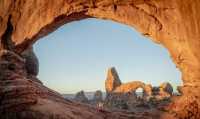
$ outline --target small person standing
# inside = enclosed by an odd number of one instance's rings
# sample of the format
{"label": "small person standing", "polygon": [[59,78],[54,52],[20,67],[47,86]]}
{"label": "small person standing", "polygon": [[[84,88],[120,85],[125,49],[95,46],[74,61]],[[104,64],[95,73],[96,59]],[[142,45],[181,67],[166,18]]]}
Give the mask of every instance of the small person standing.
{"label": "small person standing", "polygon": [[98,102],[100,103],[97,103],[97,109],[99,112],[103,112],[104,104],[102,102]]}

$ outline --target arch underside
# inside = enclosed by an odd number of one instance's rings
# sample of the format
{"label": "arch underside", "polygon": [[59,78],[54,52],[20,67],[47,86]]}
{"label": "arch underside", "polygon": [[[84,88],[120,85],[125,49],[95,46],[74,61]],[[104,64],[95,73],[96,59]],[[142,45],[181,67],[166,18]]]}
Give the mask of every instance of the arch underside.
{"label": "arch underside", "polygon": [[[172,59],[176,65],[182,72],[183,78],[182,78],[184,86],[179,88],[179,91],[184,95],[179,98],[174,100],[170,106],[174,109],[174,113],[180,117],[189,117],[189,111],[194,112],[192,117],[200,117],[200,92],[199,94],[200,86],[200,56],[199,52],[200,46],[200,23],[199,25],[200,15],[198,13],[200,6],[200,2],[197,0],[180,1],[182,0],[129,0],[125,1],[111,0],[60,0],[59,2],[56,0],[32,0],[28,1],[18,0],[2,0],[0,3],[0,41],[1,39],[0,47],[0,51],[5,53],[5,49],[14,52],[19,55],[25,50],[29,48],[42,37],[47,35],[55,30],[64,24],[74,21],[92,17],[102,19],[107,19],[115,21],[134,27],[142,34],[150,38],[157,43],[161,44],[168,49]],[[59,99],[64,101],[56,94],[50,96],[50,92],[43,90],[50,90],[41,85],[39,87],[35,84],[30,84],[24,85],[25,81],[18,83],[26,86],[31,85],[31,87],[35,88],[40,92],[46,94],[45,100],[52,100],[48,103],[43,100],[39,100],[46,104],[53,105],[51,102],[55,101],[54,97],[59,97]],[[32,109],[36,111],[43,112],[37,108],[37,103],[31,103]],[[36,93],[29,93],[33,95],[38,95],[34,98],[42,98],[42,96]],[[22,78],[27,78],[27,74],[20,74]],[[9,86],[10,84],[6,85],[3,83],[1,87]],[[1,92],[0,95],[6,95],[5,92]],[[1,58],[0,62],[1,62],[7,59]],[[14,63],[20,63],[15,61],[8,61]],[[6,73],[1,71],[1,67],[0,66],[0,73]],[[19,74],[19,73],[14,71],[13,74]],[[0,110],[5,108],[0,106]],[[1,52],[1,57],[5,57],[4,56]],[[45,107],[41,107],[40,109],[45,109]],[[20,65],[24,64],[21,61]],[[17,84],[13,83],[14,87]],[[195,105],[192,108],[191,104]],[[2,77],[6,79],[9,77]],[[79,106],[84,108],[81,104]],[[49,110],[50,112],[56,110]],[[14,79],[18,79],[15,76]],[[9,99],[13,101],[13,98]],[[198,110],[195,113],[194,110]],[[63,109],[67,107],[62,107]],[[78,111],[74,108],[75,111]]]}

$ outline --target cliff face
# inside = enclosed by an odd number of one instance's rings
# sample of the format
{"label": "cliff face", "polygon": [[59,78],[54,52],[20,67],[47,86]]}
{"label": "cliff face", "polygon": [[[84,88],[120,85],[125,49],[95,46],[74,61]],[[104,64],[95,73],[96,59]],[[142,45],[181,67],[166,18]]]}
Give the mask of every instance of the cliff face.
{"label": "cliff face", "polygon": [[[200,118],[199,102],[200,98],[200,52],[199,54],[200,46],[200,16],[199,12],[200,8],[200,0],[127,0],[123,1],[113,0],[42,0],[0,0],[0,48],[1,52],[7,50],[17,55],[21,55],[22,52],[30,47],[41,37],[47,35],[62,25],[75,20],[79,20],[92,17],[103,19],[108,19],[132,26],[144,35],[151,38],[154,41],[161,44],[167,48],[174,62],[182,73],[184,86],[179,88],[179,89],[183,96],[175,100],[171,107],[177,117],[188,118]],[[7,79],[6,76],[16,74],[28,77],[22,73],[20,73],[16,70],[12,70],[12,72],[5,72],[4,68],[12,69],[13,65],[5,66],[5,62],[11,62],[7,57],[1,60],[0,74],[1,84],[2,82],[1,88],[9,87],[9,83],[5,83]],[[1,92],[0,110],[4,110],[8,108],[1,103],[9,97],[4,96],[9,92]],[[16,91],[21,92],[16,84],[13,85],[17,88],[9,95],[14,95]],[[19,105],[13,105],[13,109],[19,107]],[[10,96],[9,98],[15,101],[14,96]],[[18,68],[23,64],[18,64]],[[15,76],[11,82],[14,82]],[[43,90],[43,88],[39,88],[39,90]],[[37,85],[32,86],[37,88]],[[26,108],[26,105],[22,106]],[[6,104],[11,102],[8,101]]]}

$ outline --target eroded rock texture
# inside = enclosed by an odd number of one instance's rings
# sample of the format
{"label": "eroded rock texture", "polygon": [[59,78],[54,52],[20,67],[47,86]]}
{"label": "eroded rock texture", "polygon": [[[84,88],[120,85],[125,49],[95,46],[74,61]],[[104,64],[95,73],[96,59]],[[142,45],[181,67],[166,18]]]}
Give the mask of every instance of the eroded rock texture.
{"label": "eroded rock texture", "polygon": [[[25,50],[33,45],[39,38],[48,34],[65,23],[68,23],[72,21],[92,17],[104,19],[108,19],[132,26],[144,35],[149,37],[156,42],[161,44],[167,48],[174,62],[182,73],[183,86],[178,89],[182,94],[182,96],[174,100],[171,105],[170,109],[177,118],[191,118],[200,119],[200,100],[200,53],[199,54],[200,46],[200,13],[199,15],[200,4],[200,0],[120,0],[58,0],[0,0],[0,48],[1,52],[4,50],[9,50],[15,54],[20,55]],[[1,67],[0,77],[2,85],[1,88],[6,89],[10,86],[17,88],[8,92],[1,92],[1,106],[20,100],[14,98],[17,93],[22,93],[29,85],[21,82],[19,83],[5,83],[5,82],[21,80],[28,77],[22,72],[12,69],[17,65],[14,61],[15,66],[6,64]],[[31,86],[38,90],[35,92],[42,92],[50,90],[42,85],[31,83]],[[28,108],[31,106],[23,104],[24,105],[12,105],[13,110]],[[38,113],[42,113],[42,109],[50,113],[56,110],[47,110],[46,106],[41,106],[41,108],[34,108]],[[41,96],[35,96],[31,93],[23,93],[23,96],[34,97],[35,100],[39,100]],[[50,100],[47,95],[46,102],[38,101],[43,104],[49,103]],[[83,113],[77,108],[72,106],[75,112]],[[9,62],[8,64],[13,61],[5,60],[1,60],[1,63]],[[67,110],[69,105],[64,107],[59,103],[57,106],[63,107]],[[4,106],[1,110],[6,110],[11,108]],[[96,113],[92,111],[87,114],[92,115]],[[26,87],[21,92],[20,86]],[[13,100],[11,101],[3,102],[7,99],[6,98]],[[39,104],[34,101],[33,105],[37,106]],[[20,63],[18,67],[24,67]],[[8,70],[2,70],[7,66]],[[33,111],[27,111],[27,115]],[[18,80],[9,80],[9,78],[14,79]],[[28,82],[26,79],[22,81]],[[3,96],[5,95],[13,95],[11,96]],[[4,97],[4,101],[2,101],[2,97]],[[55,99],[55,96],[50,95]],[[73,117],[76,114],[72,113]],[[12,75],[18,75],[16,77]],[[80,118],[84,118],[82,115]]]}

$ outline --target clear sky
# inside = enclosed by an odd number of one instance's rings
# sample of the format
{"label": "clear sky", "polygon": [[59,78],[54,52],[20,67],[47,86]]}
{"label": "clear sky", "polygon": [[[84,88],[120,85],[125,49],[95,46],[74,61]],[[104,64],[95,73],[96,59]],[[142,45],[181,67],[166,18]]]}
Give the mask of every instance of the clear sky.
{"label": "clear sky", "polygon": [[40,64],[40,72],[38,78],[47,86],[61,93],[74,93],[81,90],[87,91],[104,90],[104,84],[108,68],[114,66],[117,70],[122,82],[136,81],[137,80],[157,86],[163,82],[169,81],[174,86],[180,85],[182,84],[180,72],[170,58],[168,51],[162,46],[153,42],[149,39],[143,36],[133,28],[113,21],[93,19],[88,19],[69,23],[64,25],[54,32],[40,40],[34,46],[37,57],[38,56]]}

